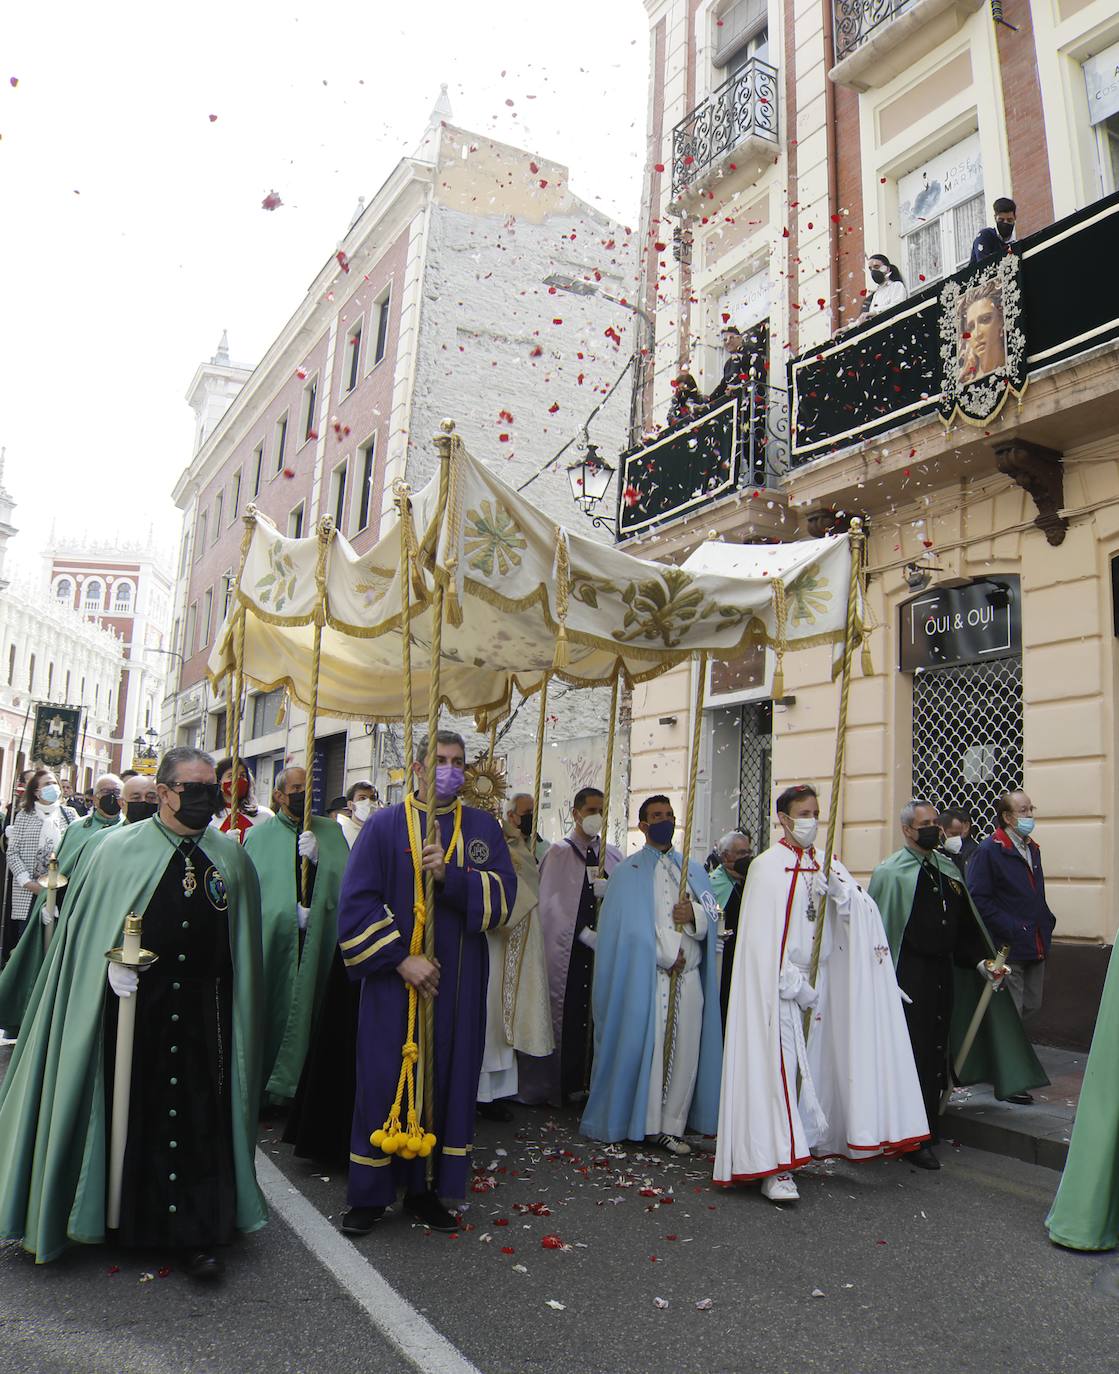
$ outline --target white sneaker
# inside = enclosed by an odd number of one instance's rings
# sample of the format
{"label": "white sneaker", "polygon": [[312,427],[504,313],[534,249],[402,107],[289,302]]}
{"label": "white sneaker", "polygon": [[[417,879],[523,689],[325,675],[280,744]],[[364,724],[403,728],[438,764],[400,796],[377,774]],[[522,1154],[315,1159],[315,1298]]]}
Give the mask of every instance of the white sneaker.
{"label": "white sneaker", "polygon": [[795,1201],[799,1199],[799,1193],[793,1177],[791,1173],[786,1172],[768,1176],[763,1180],[761,1188],[763,1196],[772,1201],[777,1202]]}
{"label": "white sneaker", "polygon": [[666,1133],[662,1133],[656,1136],[656,1143],[673,1154],[679,1156],[689,1155],[692,1151],[690,1146],[681,1138]]}

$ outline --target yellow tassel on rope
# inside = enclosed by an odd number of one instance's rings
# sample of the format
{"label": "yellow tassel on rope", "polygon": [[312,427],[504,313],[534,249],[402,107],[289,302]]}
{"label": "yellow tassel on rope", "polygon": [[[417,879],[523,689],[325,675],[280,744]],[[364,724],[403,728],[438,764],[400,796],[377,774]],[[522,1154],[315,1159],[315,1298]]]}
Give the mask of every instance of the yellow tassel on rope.
{"label": "yellow tassel on rope", "polygon": [[461,627],[463,620],[463,612],[462,605],[457,592],[456,577],[457,559],[453,557],[448,559],[444,609],[445,618],[448,624],[456,628]]}
{"label": "yellow tassel on rope", "polygon": [[869,632],[865,632],[863,640],[861,654],[861,670],[864,677],[872,677],[874,674]]}
{"label": "yellow tassel on rope", "polygon": [[561,623],[558,630],[552,665],[553,669],[564,669],[568,666],[569,654],[566,626]]}

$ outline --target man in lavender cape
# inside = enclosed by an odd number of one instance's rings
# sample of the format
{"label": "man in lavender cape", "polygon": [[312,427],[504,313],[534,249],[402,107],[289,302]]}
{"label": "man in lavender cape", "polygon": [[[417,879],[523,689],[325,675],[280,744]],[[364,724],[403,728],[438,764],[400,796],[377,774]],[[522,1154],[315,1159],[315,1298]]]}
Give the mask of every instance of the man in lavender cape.
{"label": "man in lavender cape", "polygon": [[[604,796],[601,790],[588,786],[577,793],[573,803],[574,826],[562,842],[552,845],[541,862],[539,913],[544,940],[556,1050],[547,1058],[519,1057],[519,1100],[529,1104],[551,1103],[559,1106],[574,1095],[585,1094],[589,1085],[592,1049],[590,1001],[593,977],[596,910],[606,882],[597,878],[602,842]],[[606,875],[624,858],[619,850],[606,844]]]}
{"label": "man in lavender cape", "polygon": [[[373,814],[362,827],[350,855],[338,904],[339,945],[349,978],[362,981],[357,1044],[356,1091],[350,1153],[348,1204],[341,1226],[345,1233],[359,1235],[369,1232],[404,1189],[404,1210],[433,1230],[454,1231],[458,1222],[440,1199],[463,1199],[469,1174],[477,1091],[484,1047],[488,969],[486,931],[501,927],[513,910],[517,884],[501,825],[484,811],[462,806],[458,794],[464,784],[465,748],[461,735],[438,731],[435,812],[439,836],[427,839],[426,740],[418,741],[412,766],[414,791],[404,802]],[[384,1126],[396,1093],[406,1032],[409,985],[420,993],[419,1018],[426,998],[434,998],[434,1112],[433,1187],[426,1187],[426,1159],[393,1157],[371,1144],[370,1135]],[[422,844],[421,871],[435,876],[434,960],[409,952],[416,892],[408,825],[409,811]]]}

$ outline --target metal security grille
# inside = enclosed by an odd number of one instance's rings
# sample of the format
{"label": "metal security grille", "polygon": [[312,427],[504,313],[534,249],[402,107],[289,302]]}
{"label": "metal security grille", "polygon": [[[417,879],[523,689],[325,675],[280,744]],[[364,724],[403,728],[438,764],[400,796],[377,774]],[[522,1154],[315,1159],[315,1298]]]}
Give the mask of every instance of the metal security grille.
{"label": "metal security grille", "polygon": [[772,702],[743,704],[741,711],[740,755],[739,828],[749,832],[753,839],[755,852],[761,852],[769,844],[769,816],[772,769]]}
{"label": "metal security grille", "polygon": [[994,827],[994,803],[1000,794],[1023,784],[1023,722],[1021,658],[1007,658],[915,673],[913,684],[912,765],[913,796],[926,798],[943,809],[954,805],[966,809],[973,816],[976,839],[989,834]]}

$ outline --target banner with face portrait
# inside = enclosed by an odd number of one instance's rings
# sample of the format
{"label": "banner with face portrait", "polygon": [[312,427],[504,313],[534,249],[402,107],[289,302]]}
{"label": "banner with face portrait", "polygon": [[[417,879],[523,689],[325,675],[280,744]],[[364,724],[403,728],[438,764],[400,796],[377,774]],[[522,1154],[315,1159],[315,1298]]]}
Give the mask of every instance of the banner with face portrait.
{"label": "banner with face portrait", "polygon": [[34,727],[30,757],[34,762],[55,769],[67,764],[74,765],[77,757],[81,718],[81,707],[58,706],[48,703],[38,703],[35,708]]}
{"label": "banner with face portrait", "polygon": [[940,294],[940,351],[943,368],[943,387],[937,410],[947,426],[958,418],[972,425],[983,425],[997,415],[1010,396],[1021,397],[1027,385],[1025,324],[1022,305],[1021,263],[1017,254],[1008,253],[984,263],[962,280],[948,280]]}

